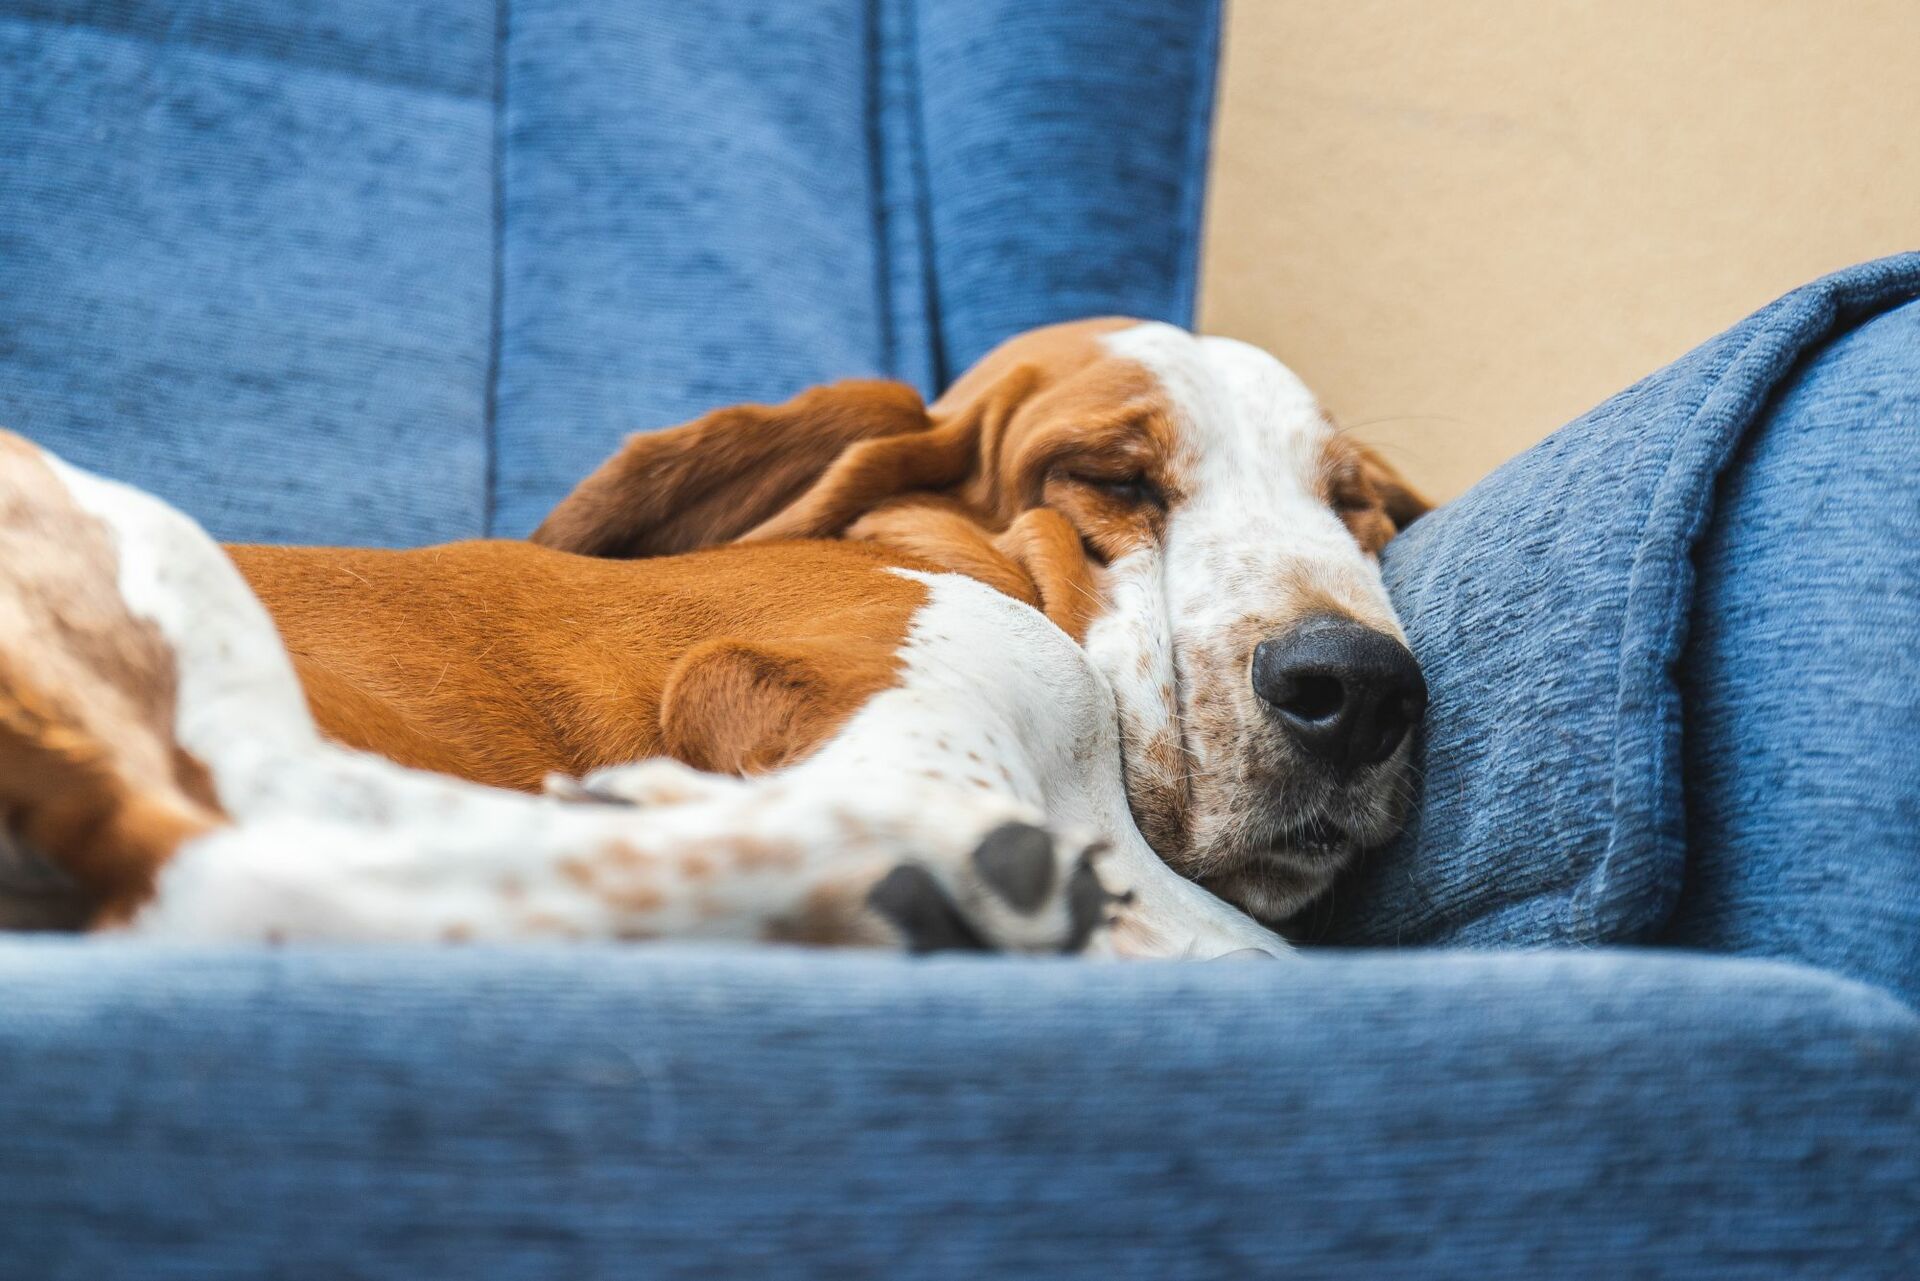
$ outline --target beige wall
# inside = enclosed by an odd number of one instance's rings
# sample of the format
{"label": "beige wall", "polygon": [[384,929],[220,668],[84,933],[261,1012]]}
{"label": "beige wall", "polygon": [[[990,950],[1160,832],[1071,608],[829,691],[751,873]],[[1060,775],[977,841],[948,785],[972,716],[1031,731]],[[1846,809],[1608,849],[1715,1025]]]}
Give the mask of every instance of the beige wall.
{"label": "beige wall", "polygon": [[1439,497],[1450,496],[1561,423],[1796,284],[1850,262],[1920,244],[1920,4],[1910,0],[1229,0],[1228,43],[1215,146],[1201,306],[1202,327],[1269,346],[1318,389],[1335,416],[1375,442]]}

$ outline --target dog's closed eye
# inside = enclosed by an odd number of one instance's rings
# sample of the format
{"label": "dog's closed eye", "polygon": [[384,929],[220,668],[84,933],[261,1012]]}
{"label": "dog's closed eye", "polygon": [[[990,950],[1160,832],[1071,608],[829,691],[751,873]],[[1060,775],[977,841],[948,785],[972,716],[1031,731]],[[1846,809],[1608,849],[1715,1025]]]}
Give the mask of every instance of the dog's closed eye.
{"label": "dog's closed eye", "polygon": [[1115,477],[1109,476],[1074,475],[1069,478],[1091,489],[1109,499],[1129,507],[1165,507],[1165,497],[1159,487],[1143,475],[1132,474]]}

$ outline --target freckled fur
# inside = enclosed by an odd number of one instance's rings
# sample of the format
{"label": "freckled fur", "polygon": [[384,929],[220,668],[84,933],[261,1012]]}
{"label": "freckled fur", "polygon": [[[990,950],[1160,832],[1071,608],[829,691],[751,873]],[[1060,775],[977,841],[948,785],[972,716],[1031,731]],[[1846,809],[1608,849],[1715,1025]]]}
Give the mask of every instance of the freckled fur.
{"label": "freckled fur", "polygon": [[[663,759],[625,769],[672,782],[684,803],[643,808],[563,801],[488,788],[342,748],[318,734],[291,662],[264,610],[227,559],[191,522],[148,495],[74,470],[15,438],[0,436],[11,524],[52,529],[71,547],[98,535],[106,555],[33,562],[64,575],[54,584],[0,557],[0,581],[35,607],[92,601],[104,647],[49,634],[45,658],[69,662],[75,715],[55,724],[141,806],[205,783],[215,820],[118,850],[133,889],[103,895],[101,926],[156,937],[294,940],[710,937],[756,939],[814,894],[836,895],[848,932],[825,942],[885,944],[899,939],[869,917],[863,891],[908,857],[931,869],[985,936],[1008,948],[1045,951],[1084,944],[1060,905],[1051,920],[995,926],[992,905],[971,888],[970,845],[1009,819],[1008,801],[892,787],[819,786],[796,776],[757,782],[700,774]],[[53,787],[20,792],[1,816],[13,835],[45,833],[64,806],[114,798],[81,778],[53,777]],[[925,597],[935,583],[874,569],[875,549],[828,547],[854,575],[886,574],[901,596]],[[84,711],[88,700],[150,708],[171,687],[171,724],[136,718],[110,724]],[[55,838],[33,848],[84,882],[99,847]],[[0,735],[0,781],[21,779],[42,745]],[[0,637],[0,657],[35,656],[32,632]],[[160,741],[159,773],[139,774],[143,732]],[[690,854],[711,861],[715,874],[697,882],[679,860]],[[189,756],[202,767],[182,782],[164,773]],[[1058,838],[1053,851],[1063,862],[1077,857],[1077,846]],[[10,699],[27,688],[4,671]],[[841,838],[848,830],[870,834],[856,845]]]}

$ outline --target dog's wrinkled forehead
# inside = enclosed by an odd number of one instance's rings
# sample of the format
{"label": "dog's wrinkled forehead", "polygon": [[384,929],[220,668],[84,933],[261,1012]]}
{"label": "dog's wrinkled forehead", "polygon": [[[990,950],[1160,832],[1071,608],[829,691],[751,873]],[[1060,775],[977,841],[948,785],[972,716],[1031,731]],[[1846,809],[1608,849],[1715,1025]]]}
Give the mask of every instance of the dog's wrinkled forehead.
{"label": "dog's wrinkled forehead", "polygon": [[1317,611],[1342,615],[1395,635],[1400,630],[1380,585],[1373,557],[1394,531],[1364,452],[1337,434],[1316,397],[1303,381],[1273,355],[1234,339],[1196,336],[1163,324],[1140,324],[1102,336],[1100,345],[1115,359],[1133,362],[1148,372],[1164,401],[1169,443],[1168,513],[1159,546],[1169,574],[1169,601],[1186,629],[1223,634],[1241,621],[1281,628],[1296,616]]}
{"label": "dog's wrinkled forehead", "polygon": [[1276,490],[1300,490],[1302,499],[1319,501],[1314,486],[1331,429],[1314,394],[1293,372],[1270,354],[1234,339],[1196,336],[1168,324],[1143,323],[1104,335],[1101,346],[1116,357],[1137,362],[1152,374],[1166,400],[1166,412],[1174,427],[1174,465],[1192,494],[1207,493],[1208,505],[1258,514],[1258,502],[1276,497]]}

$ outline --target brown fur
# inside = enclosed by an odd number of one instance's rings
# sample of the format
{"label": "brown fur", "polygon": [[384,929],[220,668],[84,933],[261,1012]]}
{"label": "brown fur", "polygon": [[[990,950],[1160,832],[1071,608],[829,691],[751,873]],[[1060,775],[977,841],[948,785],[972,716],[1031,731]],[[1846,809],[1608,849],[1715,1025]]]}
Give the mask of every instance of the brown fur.
{"label": "brown fur", "polygon": [[119,566],[110,535],[99,521],[75,505],[34,447],[0,431],[0,559],[9,569],[0,579],[0,826],[63,865],[93,897],[101,923],[117,919],[149,896],[155,871],[182,842],[225,821],[203,766],[174,743],[173,729],[177,687],[172,652],[151,622],[133,616],[114,588]]}
{"label": "brown fur", "polygon": [[715,411],[690,424],[668,431],[636,434],[553,510],[531,537],[534,543],[594,556],[635,557],[669,555],[733,540],[790,504],[858,442],[923,433],[930,427],[920,396],[902,383],[846,381],[806,391],[779,406],[745,404]]}
{"label": "brown fur", "polygon": [[1106,318],[1052,327],[1024,335],[991,353],[952,386],[929,411],[930,429],[866,442],[850,448],[789,506],[741,535],[743,542],[843,535],[859,518],[890,502],[916,502],[963,513],[977,526],[999,534],[1023,512],[1045,505],[1063,511],[1102,556],[1124,549],[1101,546],[1101,516],[1110,520],[1118,513],[1091,500],[1075,508],[1058,500],[1070,492],[1085,494],[1091,483],[1142,476],[1167,486],[1178,482],[1168,473],[1173,431],[1162,394],[1143,368],[1106,354],[1097,339],[1134,322]]}
{"label": "brown fur", "polygon": [[[276,620],[319,726],[334,739],[405,763],[501,786],[534,790],[552,770],[571,774],[659,755],[733,775],[775,770],[807,755],[900,673],[899,648],[927,592],[891,567],[961,572],[1040,609],[1077,639],[1096,613],[1099,566],[1158,536],[1183,491],[1177,422],[1162,390],[1142,366],[1108,355],[1098,339],[1133,322],[1107,318],[1035,331],[993,352],[929,409],[910,389],[887,383],[836,383],[779,405],[726,408],[675,430],[636,436],[559,505],[529,543],[471,542],[405,552],[237,546],[228,550]],[[225,821],[204,770],[172,742],[176,681],[166,641],[119,600],[110,535],[71,503],[32,447],[0,436],[0,559],[17,570],[0,583],[0,821],[74,870],[111,918],[148,896],[155,868],[182,842]],[[1325,496],[1371,553],[1427,506],[1373,453],[1336,438],[1327,450]],[[1172,742],[1149,746],[1150,765],[1172,779],[1187,775]]]}
{"label": "brown fur", "polygon": [[933,496],[886,505],[852,523],[845,532],[846,539],[875,542],[899,550],[948,571],[964,574],[1041,610],[1059,627],[1077,640],[1083,637],[1097,604],[1091,569],[1079,533],[1057,511],[1039,507],[1020,514],[1004,531],[994,535],[958,502]]}
{"label": "brown fur", "polygon": [[1329,439],[1322,468],[1322,495],[1338,513],[1365,551],[1375,555],[1398,533],[1433,508],[1430,502],[1420,495],[1375,451],[1337,434]]}
{"label": "brown fur", "polygon": [[[1123,553],[1164,517],[1164,506],[1117,501],[1102,485],[1138,477],[1167,497],[1178,494],[1168,410],[1149,374],[1131,362],[1107,356],[1097,339],[1134,322],[1105,317],[1037,330],[1003,345],[968,372],[928,411],[908,389],[883,383],[835,384],[782,406],[720,412],[684,427],[635,437],[535,531],[536,543],[591,555],[652,555],[685,548],[689,535],[751,543],[839,537],[880,543],[941,569],[967,574],[1038,607],[1077,638],[1094,609],[1088,552],[1103,560]],[[658,486],[693,495],[736,518],[726,523],[674,521],[674,503],[652,494]],[[792,448],[821,422],[834,423],[827,448]],[[777,484],[756,475],[783,448]]]}
{"label": "brown fur", "polygon": [[919,563],[877,547],[825,542],[737,548],[635,561],[600,560],[512,541],[477,541],[409,551],[239,546],[228,551],[275,618],[322,730],[335,739],[409,764],[510,788],[537,789],[549,770],[573,774],[665,753],[706,769],[756,773],[799,758],[896,677],[897,651],[925,588],[886,569]]}
{"label": "brown fur", "polygon": [[[1096,611],[1095,568],[1151,536],[1181,491],[1171,410],[1145,370],[1107,355],[1097,339],[1132,322],[1107,318],[1025,334],[984,359],[929,410],[911,390],[888,383],[842,383],[805,393],[780,406],[735,406],[674,430],[635,437],[554,510],[530,543],[473,542],[409,551],[234,546],[229,553],[276,619],[320,727],[337,740],[412,765],[501,786],[534,790],[551,770],[574,774],[664,753],[700,768],[739,774],[771,771],[802,757],[898,675],[898,650],[925,589],[886,570],[905,565],[964,573],[1039,608],[1077,638]],[[59,788],[73,806],[35,808],[34,844],[98,850],[82,873],[112,902],[141,894],[154,859],[114,853],[165,846],[221,820],[201,770],[172,746],[172,667],[162,639],[113,600],[73,600],[78,584],[111,582],[106,533],[75,511],[48,548],[14,527],[12,563],[41,569],[6,585],[65,630],[111,640],[99,655],[62,640],[93,672],[0,673],[8,698],[0,724],[24,762],[0,788]],[[1328,495],[1371,551],[1424,505],[1372,455],[1341,443],[1329,450]],[[144,744],[125,756],[144,777],[131,788],[81,747],[130,737]],[[28,447],[16,446],[9,465],[44,468]],[[94,727],[62,749],[61,727]],[[41,652],[22,640],[10,655]]]}
{"label": "brown fur", "polygon": [[[1146,473],[1162,484],[1172,426],[1145,371],[1105,356],[1095,339],[1130,322],[1101,319],[1028,334],[985,359],[929,411],[910,389],[887,383],[841,383],[807,392],[780,406],[735,406],[669,431],[636,436],[555,509],[527,544],[479,542],[405,552],[235,546],[230,552],[281,628],[317,720],[328,735],[408,764],[508,787],[535,789],[544,777],[665,754],[704,769],[755,774],[792,762],[826,737],[864,700],[896,680],[896,652],[923,589],[882,569],[900,563],[967,574],[1041,609],[1072,635],[1081,636],[1096,604],[1087,549],[1113,556],[1157,510],[1132,510],[1100,492],[1098,481]],[[680,555],[733,540],[744,546]],[[792,539],[852,539],[832,547]]]}
{"label": "brown fur", "polygon": [[[1038,329],[1002,345],[966,373],[928,410],[909,389],[887,383],[841,383],[808,392],[783,405],[724,409],[680,428],[637,436],[555,509],[532,538],[541,545],[594,556],[663,557],[704,545],[837,538],[870,543],[927,567],[965,574],[1037,607],[1078,640],[1096,612],[1095,568],[1156,537],[1184,487],[1172,408],[1146,369],[1108,353],[1099,339],[1136,322],[1104,318]],[[510,785],[531,786],[546,769],[568,770],[663,751],[703,768],[746,773],[776,768],[844,719],[850,697],[888,684],[885,644],[856,655],[839,643],[821,644],[798,613],[767,633],[747,635],[728,622],[694,637],[654,631],[650,614],[617,644],[605,645],[605,620],[580,624],[603,642],[581,660],[599,672],[597,688],[630,692],[591,701],[575,691],[528,693],[502,688],[465,689],[486,649],[437,672],[411,657],[403,674],[377,680],[363,672],[343,685],[328,659],[290,636],[323,725],[347,724],[406,759]],[[1373,453],[1336,437],[1328,453],[1327,496],[1367,550],[1375,552],[1426,505]],[[637,601],[656,589],[651,577],[605,584],[570,562],[565,574],[539,590],[576,612],[607,591]],[[457,685],[449,708],[431,718],[365,702],[374,685],[381,700],[420,699],[415,688],[443,689],[450,670]],[[450,733],[444,721],[468,719],[469,695],[514,712],[533,732],[514,735],[497,718],[478,732]],[[667,698],[643,677],[618,675],[622,661],[656,668],[664,655],[681,666]],[[283,571],[263,565],[256,585],[278,616],[287,613],[273,578]],[[531,634],[548,626],[550,604],[527,603]],[[503,603],[475,599],[460,612],[483,615]],[[732,601],[745,589],[724,581],[715,590]],[[597,707],[575,728],[568,708]]]}

